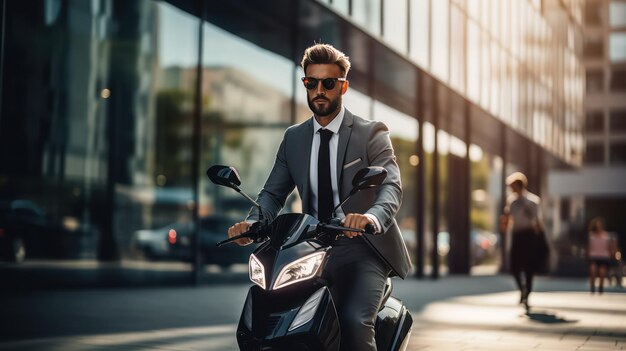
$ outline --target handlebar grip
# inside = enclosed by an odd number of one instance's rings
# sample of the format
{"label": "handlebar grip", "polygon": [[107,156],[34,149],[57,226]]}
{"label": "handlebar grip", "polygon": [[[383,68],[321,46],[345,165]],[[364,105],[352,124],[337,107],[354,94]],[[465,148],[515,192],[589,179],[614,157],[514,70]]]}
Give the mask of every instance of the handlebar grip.
{"label": "handlebar grip", "polygon": [[263,236],[260,234],[264,226],[262,222],[254,222],[249,228],[246,232],[240,234],[227,239],[220,242],[215,245],[219,247],[223,245],[237,240],[243,238],[250,238],[253,242],[257,243],[263,241]]}
{"label": "handlebar grip", "polygon": [[370,223],[369,223],[365,226],[364,231],[364,233],[367,234],[375,234],[375,226]]}

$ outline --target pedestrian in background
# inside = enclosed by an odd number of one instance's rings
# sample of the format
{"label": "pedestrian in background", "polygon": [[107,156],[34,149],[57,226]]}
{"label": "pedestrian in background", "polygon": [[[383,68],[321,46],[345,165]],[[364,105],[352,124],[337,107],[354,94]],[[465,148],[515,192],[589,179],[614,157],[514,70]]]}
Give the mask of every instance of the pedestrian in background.
{"label": "pedestrian in background", "polygon": [[603,219],[598,216],[590,221],[589,228],[588,254],[589,264],[590,292],[595,294],[596,288],[596,278],[599,278],[598,291],[602,295],[604,287],[604,282],[611,258],[616,250],[615,245],[615,241],[611,239],[609,233],[605,231]]}
{"label": "pedestrian in background", "polygon": [[512,192],[507,198],[507,202],[500,222],[501,232],[506,233],[507,229],[512,229],[512,241],[510,255],[510,267],[516,283],[520,292],[520,303],[528,310],[528,299],[532,290],[533,278],[534,274],[545,264],[546,247],[539,204],[541,199],[536,195],[526,190],[528,183],[526,176],[520,172],[516,172],[507,177],[506,182]]}

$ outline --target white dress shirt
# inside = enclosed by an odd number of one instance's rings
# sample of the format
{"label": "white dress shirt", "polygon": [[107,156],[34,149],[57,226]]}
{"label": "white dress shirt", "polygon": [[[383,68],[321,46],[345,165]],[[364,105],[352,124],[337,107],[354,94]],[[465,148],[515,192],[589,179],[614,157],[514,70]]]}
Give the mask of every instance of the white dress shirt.
{"label": "white dress shirt", "polygon": [[[318,214],[318,158],[320,143],[320,136],[319,129],[322,128],[332,131],[333,134],[329,142],[331,180],[333,196],[333,206],[337,206],[340,202],[338,186],[337,171],[337,153],[339,138],[339,131],[342,124],[345,113],[345,107],[342,105],[340,112],[325,128],[321,126],[313,116],[313,139],[311,148],[310,167],[310,188],[311,214],[317,218]],[[376,232],[380,232],[380,223],[377,217],[371,214],[364,214],[368,217],[373,220]],[[345,214],[340,206],[336,212],[337,218],[345,218]]]}

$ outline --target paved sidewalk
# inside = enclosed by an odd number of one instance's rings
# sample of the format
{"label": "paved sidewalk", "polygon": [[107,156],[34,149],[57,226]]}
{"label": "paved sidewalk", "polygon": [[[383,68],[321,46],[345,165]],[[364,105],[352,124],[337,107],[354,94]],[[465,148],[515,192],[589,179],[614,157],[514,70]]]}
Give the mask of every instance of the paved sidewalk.
{"label": "paved sidewalk", "polygon": [[[537,278],[535,291],[530,298],[531,309],[528,314],[517,302],[519,297],[509,276],[486,277],[445,277],[437,281],[409,279],[395,282],[394,294],[406,303],[415,319],[409,350],[626,350],[626,295],[622,289],[612,288],[602,295],[588,294],[585,279]],[[117,289],[93,289],[31,292],[25,295],[5,296],[0,329],[0,350],[83,350],[87,351],[120,350],[236,350],[235,329],[248,284],[227,284],[219,286]]]}
{"label": "paved sidewalk", "polygon": [[515,306],[515,301],[519,298],[516,292],[499,293],[470,296],[463,296],[429,304],[416,317],[409,350],[552,350],[626,350],[626,295],[615,293],[600,295],[592,295],[582,292],[540,292],[532,294],[530,299],[531,307],[527,314],[521,306]]}

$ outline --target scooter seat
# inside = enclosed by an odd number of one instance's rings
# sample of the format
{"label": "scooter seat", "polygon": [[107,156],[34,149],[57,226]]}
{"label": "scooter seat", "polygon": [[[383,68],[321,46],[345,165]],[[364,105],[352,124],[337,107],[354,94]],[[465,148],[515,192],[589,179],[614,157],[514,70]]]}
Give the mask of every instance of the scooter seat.
{"label": "scooter seat", "polygon": [[383,296],[379,309],[379,311],[383,309],[388,299],[391,295],[393,288],[392,289],[391,279],[389,278],[388,277],[384,288]]}

